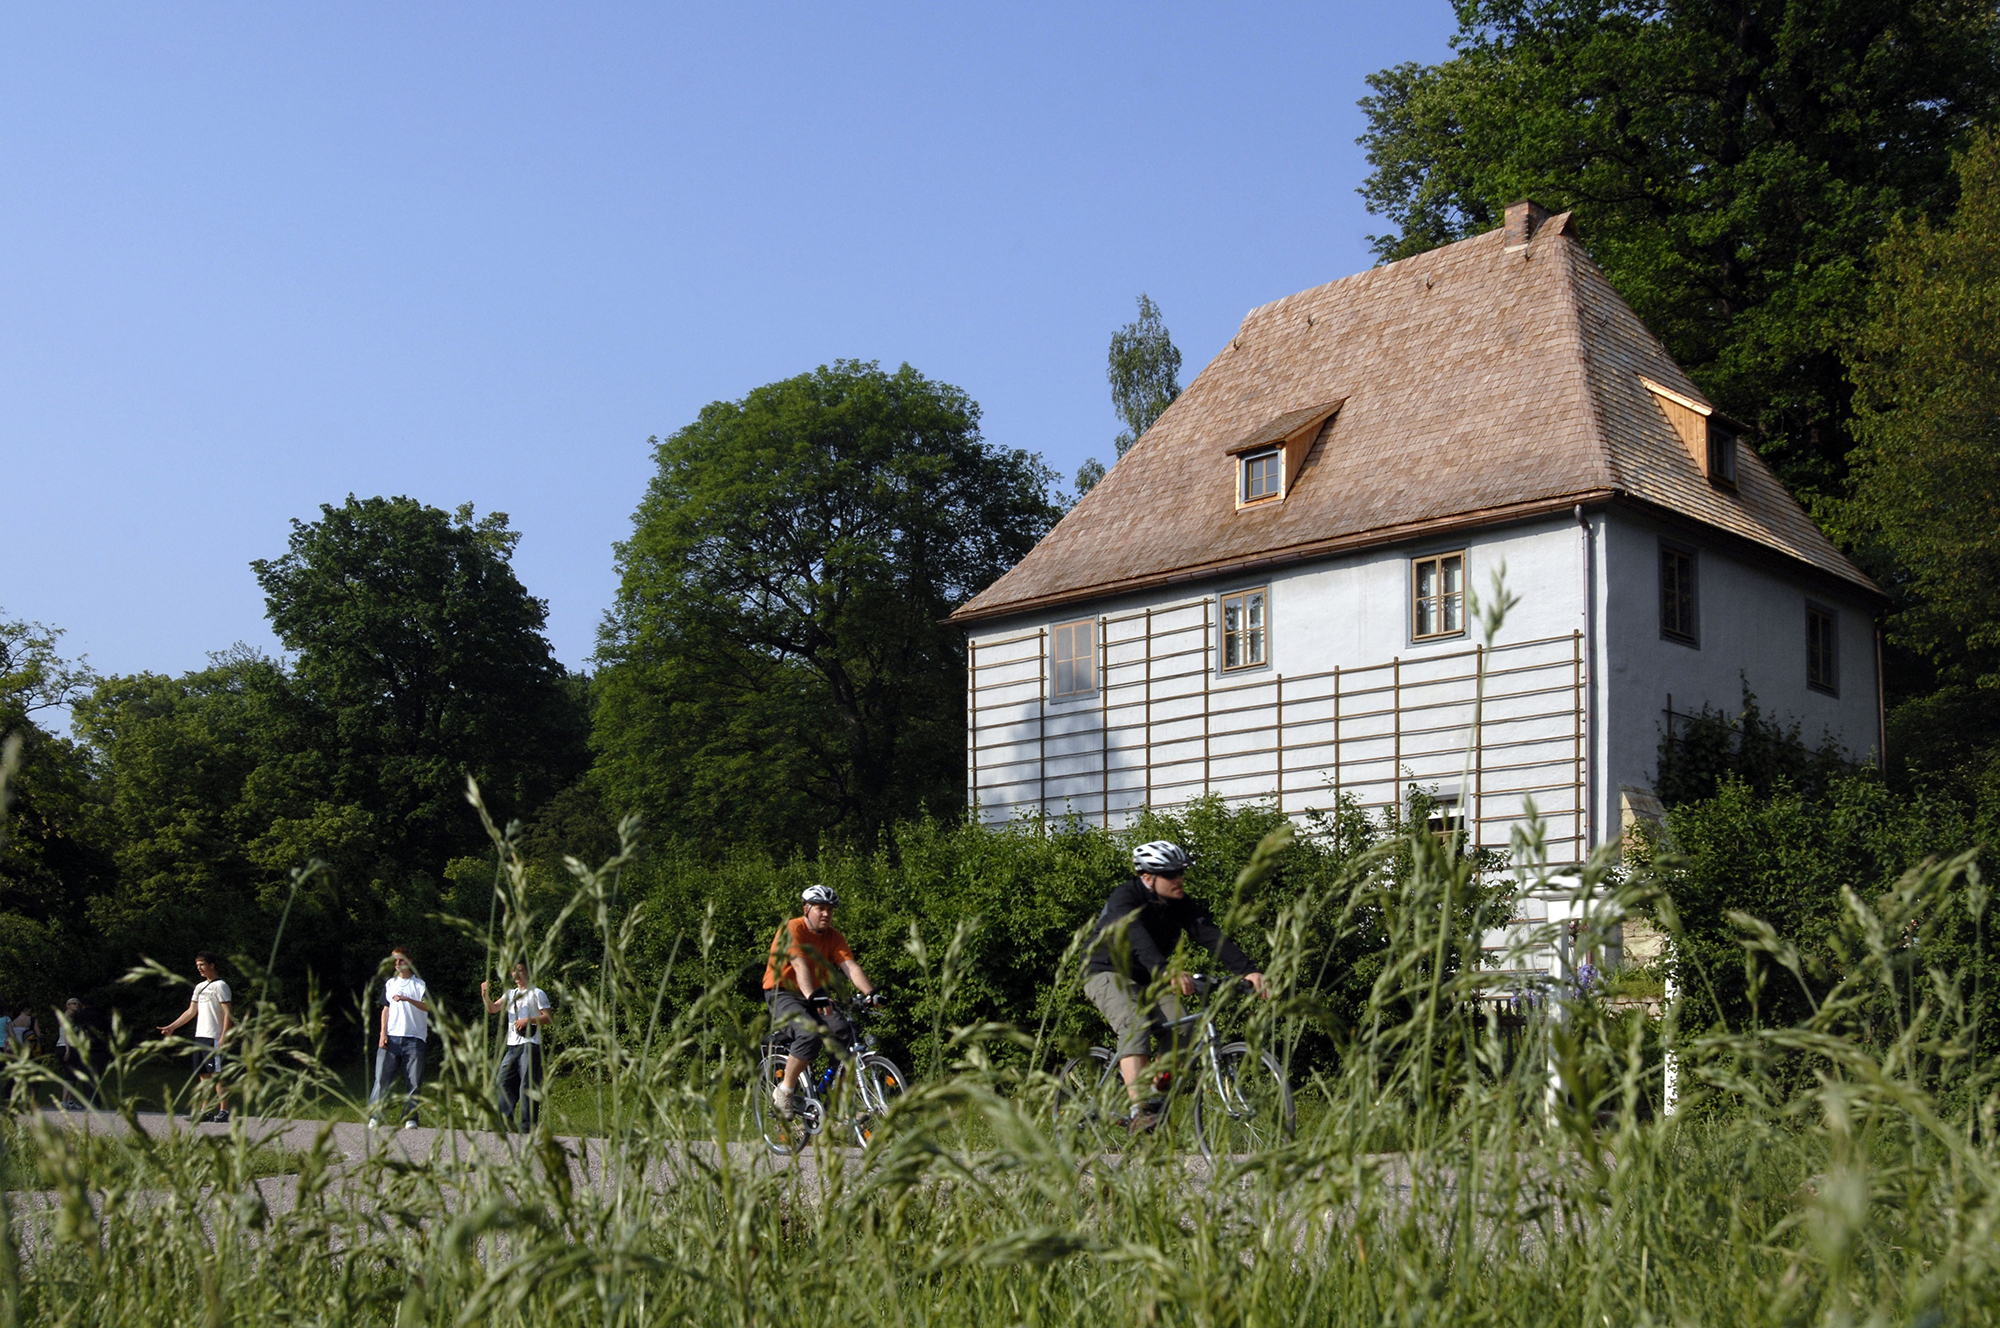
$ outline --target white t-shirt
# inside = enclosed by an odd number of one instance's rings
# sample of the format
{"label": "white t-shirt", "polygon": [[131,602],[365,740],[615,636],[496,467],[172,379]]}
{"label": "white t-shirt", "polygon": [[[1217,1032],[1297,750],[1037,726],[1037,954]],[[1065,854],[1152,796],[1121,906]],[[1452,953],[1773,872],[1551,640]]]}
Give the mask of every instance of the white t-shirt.
{"label": "white t-shirt", "polygon": [[541,1038],[541,1024],[530,1024],[528,1034],[516,1032],[515,1021],[525,1017],[531,1017],[551,1008],[548,997],[541,989],[534,987],[525,989],[510,987],[502,995],[507,1023],[506,1045],[540,1044]]}
{"label": "white t-shirt", "polygon": [[[420,978],[401,978],[391,977],[385,984],[383,996],[388,1013],[386,1031],[388,1036],[427,1039],[428,1014],[411,1002],[428,1000],[427,984]],[[402,1001],[393,999],[399,995],[409,999]]]}
{"label": "white t-shirt", "polygon": [[217,979],[198,983],[194,987],[192,1000],[197,1012],[194,1036],[215,1039],[222,1037],[222,1005],[233,1001],[231,990],[225,981]]}

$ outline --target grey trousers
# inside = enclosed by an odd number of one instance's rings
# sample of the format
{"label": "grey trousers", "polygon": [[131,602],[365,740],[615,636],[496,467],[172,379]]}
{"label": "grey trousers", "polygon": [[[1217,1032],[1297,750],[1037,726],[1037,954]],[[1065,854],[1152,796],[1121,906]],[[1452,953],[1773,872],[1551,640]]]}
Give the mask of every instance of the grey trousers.
{"label": "grey trousers", "polygon": [[1170,1036],[1160,1025],[1183,1017],[1179,997],[1169,990],[1152,1008],[1142,1009],[1143,994],[1137,984],[1122,974],[1107,971],[1091,975],[1083,985],[1084,993],[1108,1020],[1117,1036],[1116,1054],[1120,1058],[1150,1055],[1162,1046],[1170,1045]]}

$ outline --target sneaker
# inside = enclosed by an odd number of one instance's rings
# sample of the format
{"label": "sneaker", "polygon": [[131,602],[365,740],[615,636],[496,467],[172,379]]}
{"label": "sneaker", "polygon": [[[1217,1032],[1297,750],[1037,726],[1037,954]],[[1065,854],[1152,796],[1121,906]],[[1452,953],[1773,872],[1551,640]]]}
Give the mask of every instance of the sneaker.
{"label": "sneaker", "polygon": [[1151,1132],[1158,1124],[1162,1114],[1162,1104],[1157,1101],[1149,1101],[1135,1106],[1126,1123],[1128,1133],[1136,1135]]}
{"label": "sneaker", "polygon": [[418,1128],[418,1122],[413,1118],[404,1121],[401,1127],[404,1130],[412,1130]]}
{"label": "sneaker", "polygon": [[366,1128],[371,1131],[378,1129],[380,1125],[379,1119],[371,1116],[366,1120]]}
{"label": "sneaker", "polygon": [[230,1119],[230,1111],[225,1108],[220,1108],[209,1113],[204,1119],[212,1123],[227,1124]]}
{"label": "sneaker", "polygon": [[794,1100],[796,1092],[781,1083],[773,1087],[772,1094],[773,1105],[782,1118],[791,1119],[795,1114]]}

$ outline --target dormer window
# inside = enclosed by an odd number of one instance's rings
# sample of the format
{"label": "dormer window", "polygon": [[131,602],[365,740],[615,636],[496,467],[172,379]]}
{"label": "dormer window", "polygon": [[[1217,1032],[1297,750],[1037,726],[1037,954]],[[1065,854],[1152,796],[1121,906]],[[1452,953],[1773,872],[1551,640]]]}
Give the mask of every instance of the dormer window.
{"label": "dormer window", "polygon": [[1281,503],[1299,481],[1316,443],[1325,436],[1342,402],[1332,401],[1283,413],[1237,440],[1228,450],[1237,510]]}
{"label": "dormer window", "polygon": [[1652,395],[1683,444],[1694,463],[1714,487],[1733,492],[1737,489],[1739,437],[1743,427],[1716,413],[1713,407],[1641,375],[1640,382]]}
{"label": "dormer window", "polygon": [[1737,434],[1723,422],[1711,415],[1707,421],[1708,478],[1718,486],[1733,489],[1737,486]]}
{"label": "dormer window", "polygon": [[1242,458],[1242,475],[1241,502],[1249,503],[1282,496],[1283,488],[1283,458],[1280,449],[1273,449],[1248,455]]}

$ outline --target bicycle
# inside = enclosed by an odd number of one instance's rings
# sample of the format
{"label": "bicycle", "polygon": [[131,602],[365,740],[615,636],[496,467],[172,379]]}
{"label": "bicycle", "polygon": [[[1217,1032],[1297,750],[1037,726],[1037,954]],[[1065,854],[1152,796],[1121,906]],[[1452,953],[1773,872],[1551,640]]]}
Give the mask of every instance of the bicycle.
{"label": "bicycle", "polygon": [[[789,1118],[778,1113],[770,1092],[782,1079],[792,1037],[785,1028],[773,1028],[760,1050],[758,1073],[749,1086],[750,1104],[759,1132],[773,1153],[786,1156],[797,1153],[832,1122],[840,1129],[851,1130],[859,1147],[868,1148],[895,1099],[905,1093],[908,1079],[894,1062],[875,1050],[875,1039],[863,1029],[862,1011],[872,1008],[865,999],[856,997],[846,1002],[851,1033],[831,1065],[817,1071],[810,1065],[800,1074],[793,1096],[794,1110]],[[844,1092],[848,1099],[839,1105],[853,1114],[836,1118],[831,1107]],[[848,1080],[848,1066],[856,1068],[851,1084]]]}
{"label": "bicycle", "polygon": [[[1223,1042],[1207,1005],[1176,1020],[1154,1020],[1154,1028],[1169,1034],[1173,1048],[1163,1070],[1159,1058],[1153,1062],[1155,1092],[1164,1099],[1154,1133],[1167,1135],[1175,1101],[1192,1091],[1192,1129],[1199,1151],[1208,1159],[1261,1152],[1290,1140],[1295,1132],[1295,1106],[1282,1065],[1268,1052],[1254,1053],[1245,1042]],[[1055,1125],[1082,1153],[1112,1152],[1115,1140],[1128,1137],[1126,1123],[1133,1105],[1112,1050],[1094,1045],[1058,1070],[1055,1103]],[[1199,973],[1193,977],[1195,994],[1206,997],[1224,984]],[[1193,1055],[1192,1085],[1174,1071],[1175,1062]]]}

